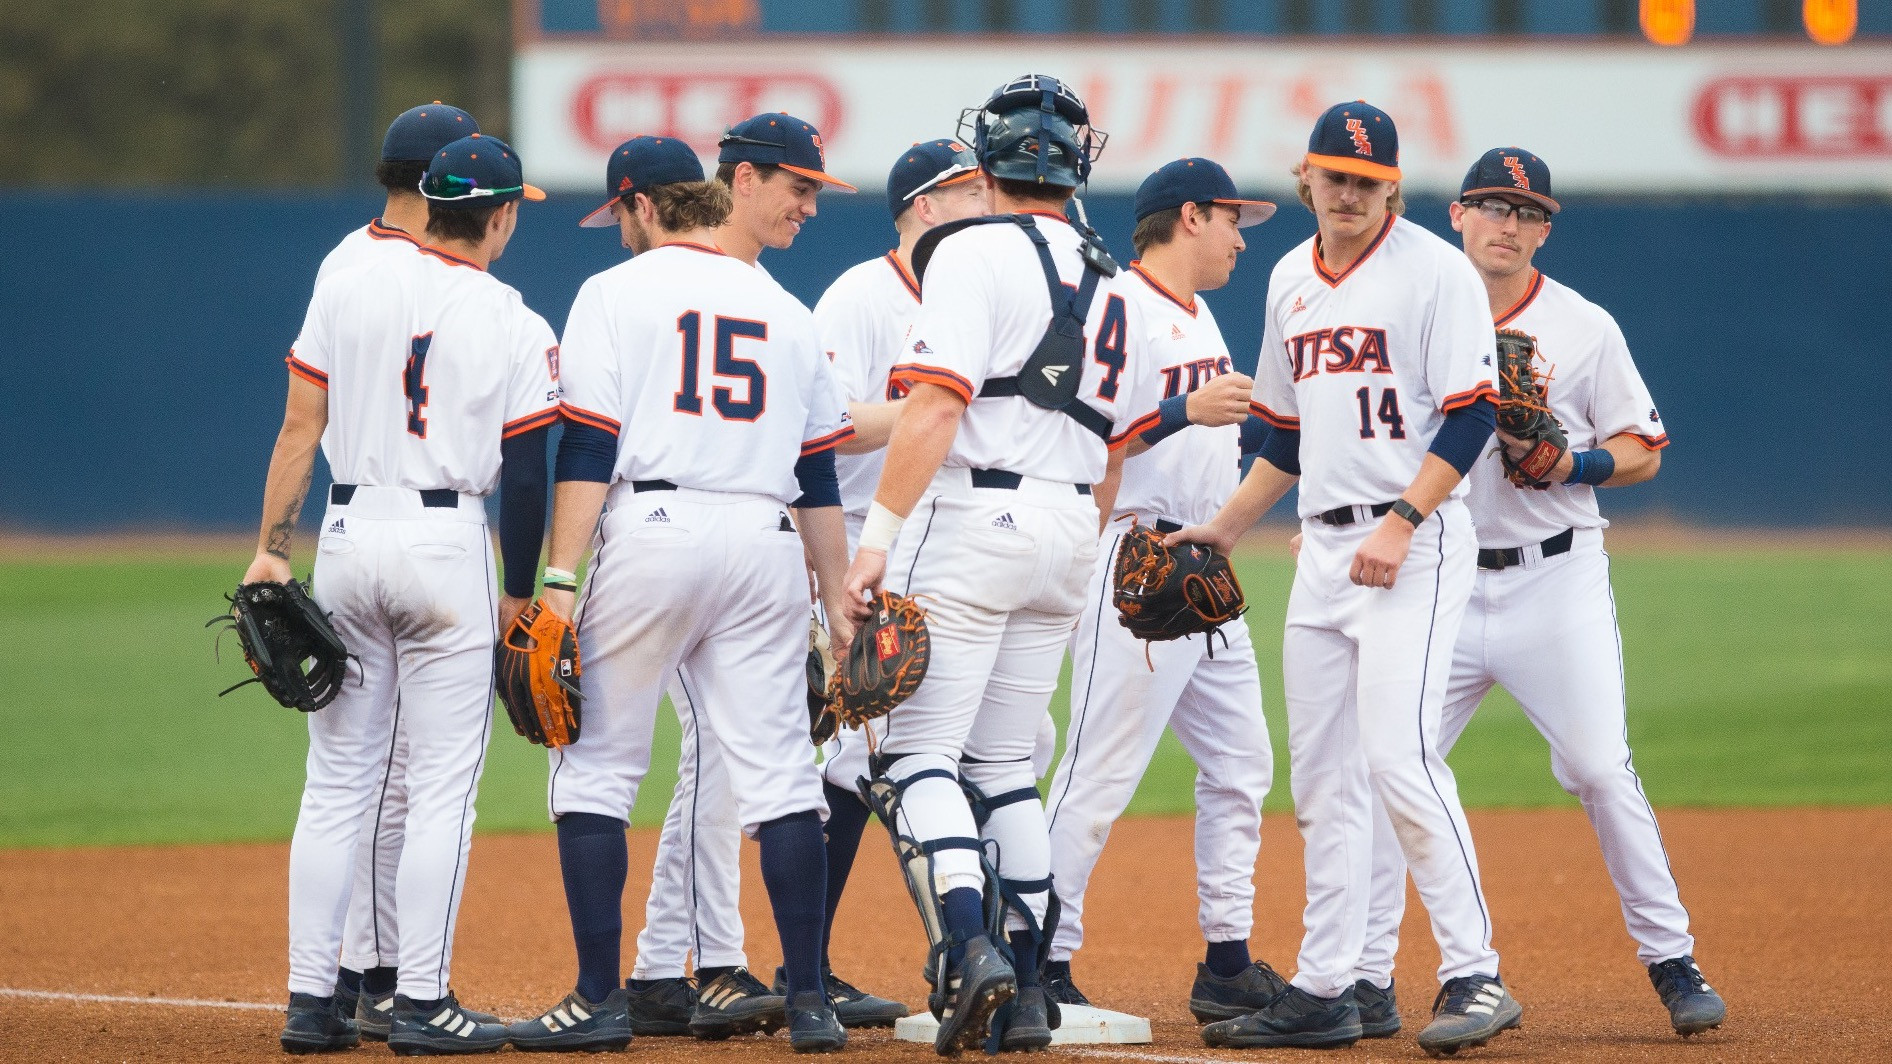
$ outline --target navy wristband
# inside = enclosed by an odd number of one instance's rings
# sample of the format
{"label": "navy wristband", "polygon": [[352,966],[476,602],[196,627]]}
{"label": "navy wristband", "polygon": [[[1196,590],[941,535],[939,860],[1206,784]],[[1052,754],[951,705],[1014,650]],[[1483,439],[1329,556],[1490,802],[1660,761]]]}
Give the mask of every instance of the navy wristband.
{"label": "navy wristband", "polygon": [[1615,456],[1605,448],[1597,448],[1586,451],[1572,452],[1572,471],[1563,483],[1568,485],[1581,483],[1601,486],[1615,474]]}
{"label": "navy wristband", "polygon": [[1139,434],[1147,444],[1153,445],[1189,426],[1187,407],[1188,392],[1163,399],[1158,406],[1159,422],[1155,425]]}

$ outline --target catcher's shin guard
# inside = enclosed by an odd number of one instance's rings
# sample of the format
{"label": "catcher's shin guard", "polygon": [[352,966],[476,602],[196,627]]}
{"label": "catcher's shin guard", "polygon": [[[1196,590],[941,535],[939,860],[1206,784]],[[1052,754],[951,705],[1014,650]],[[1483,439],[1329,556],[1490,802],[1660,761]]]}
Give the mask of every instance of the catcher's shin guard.
{"label": "catcher's shin guard", "polygon": [[[1041,983],[1053,936],[1061,919],[1061,907],[1052,876],[1031,880],[1005,878],[995,871],[997,860],[988,856],[982,847],[982,864],[988,869],[989,881],[996,889],[988,894],[988,927],[992,937],[1017,971],[1033,971],[1037,976],[1032,982]],[[960,780],[977,824],[984,830],[994,811],[1019,802],[1038,800],[1041,796],[1034,786],[1017,788],[988,797],[969,778]],[[1012,1012],[1018,1002],[1016,998],[1001,1007],[993,1023],[986,1048],[988,1055],[997,1053]],[[1033,955],[1020,957],[1013,951],[1010,936],[1004,933],[1008,914],[1028,933]],[[1046,997],[1048,1028],[1055,1031],[1062,1024],[1058,1003]],[[1046,894],[1043,921],[1038,920],[1025,896],[1040,893]],[[988,839],[982,846],[999,847],[997,841]]]}

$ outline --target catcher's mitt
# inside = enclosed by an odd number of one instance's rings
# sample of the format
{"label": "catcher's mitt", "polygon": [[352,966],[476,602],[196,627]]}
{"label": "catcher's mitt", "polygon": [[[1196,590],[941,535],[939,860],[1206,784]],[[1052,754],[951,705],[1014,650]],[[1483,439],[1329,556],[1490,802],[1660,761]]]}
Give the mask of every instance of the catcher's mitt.
{"label": "catcher's mitt", "polygon": [[1122,625],[1145,641],[1167,641],[1192,634],[1209,632],[1245,613],[1245,598],[1227,558],[1207,545],[1187,543],[1172,547],[1164,546],[1162,533],[1138,525],[1122,536],[1113,570],[1114,601]]}
{"label": "catcher's mitt", "polygon": [[582,696],[580,688],[581,667],[575,633],[570,623],[540,601],[525,607],[496,648],[497,692],[517,733],[533,743],[555,748],[573,743],[580,737]]}
{"label": "catcher's mitt", "polygon": [[1534,338],[1519,331],[1506,329],[1497,331],[1499,393],[1497,427],[1508,436],[1524,441],[1530,447],[1521,458],[1514,458],[1507,447],[1500,446],[1500,457],[1508,479],[1520,487],[1547,488],[1549,475],[1568,449],[1567,436],[1549,406],[1546,387],[1550,375],[1538,372]]}
{"label": "catcher's mitt", "polygon": [[886,714],[912,695],[925,677],[930,656],[930,640],[924,612],[912,598],[882,591],[875,595],[872,614],[853,634],[845,659],[839,661],[827,695],[834,714],[842,724],[855,728]]}
{"label": "catcher's mitt", "polygon": [[828,695],[830,679],[835,673],[835,662],[831,651],[829,635],[818,619],[810,618],[810,647],[806,661],[807,704],[810,716],[810,739],[818,747],[834,736],[838,727],[838,721],[831,709]]}
{"label": "catcher's mitt", "polygon": [[223,696],[249,683],[260,683],[283,706],[313,713],[330,703],[338,694],[345,677],[349,653],[325,614],[302,583],[292,580],[286,583],[261,581],[239,585],[233,594],[225,596],[231,604],[230,614],[213,618],[207,625],[225,622],[236,631],[254,676],[220,692]]}

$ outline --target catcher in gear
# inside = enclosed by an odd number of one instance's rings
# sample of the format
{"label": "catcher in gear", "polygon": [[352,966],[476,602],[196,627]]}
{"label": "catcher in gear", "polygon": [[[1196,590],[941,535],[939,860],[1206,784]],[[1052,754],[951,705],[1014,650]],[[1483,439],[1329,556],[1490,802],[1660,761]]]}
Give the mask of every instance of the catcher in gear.
{"label": "catcher in gear", "polygon": [[580,736],[582,695],[580,687],[581,669],[575,632],[570,622],[537,600],[519,614],[495,650],[497,693],[517,733],[535,744],[556,748],[575,742]]}
{"label": "catcher in gear", "polygon": [[286,582],[261,581],[242,584],[229,597],[231,612],[212,619],[206,626],[223,622],[237,632],[246,661],[255,675],[220,692],[220,697],[250,683],[260,683],[282,706],[312,713],[334,700],[345,677],[348,652],[325,612],[309,596],[305,585],[292,579]]}
{"label": "catcher in gear", "polygon": [[1518,330],[1501,328],[1496,331],[1499,394],[1497,428],[1502,444],[1500,455],[1506,477],[1518,487],[1548,488],[1550,474],[1569,449],[1565,429],[1551,410],[1547,396],[1548,368],[1540,374],[1536,362],[1536,344],[1534,338]]}

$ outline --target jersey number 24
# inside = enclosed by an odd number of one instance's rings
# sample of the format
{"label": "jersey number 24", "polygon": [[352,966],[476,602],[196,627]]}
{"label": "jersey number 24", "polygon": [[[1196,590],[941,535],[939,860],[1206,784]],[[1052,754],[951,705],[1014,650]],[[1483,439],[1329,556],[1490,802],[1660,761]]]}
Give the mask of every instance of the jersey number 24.
{"label": "jersey number 24", "polygon": [[[746,398],[737,400],[734,388],[718,385],[712,389],[712,405],[724,420],[755,421],[765,409],[766,381],[761,366],[754,361],[735,357],[734,348],[737,337],[767,341],[768,327],[764,322],[715,316],[714,321],[713,371],[716,376],[745,382]],[[681,382],[675,396],[674,409],[678,412],[701,416],[703,409],[700,380],[701,313],[689,310],[677,319],[677,330],[681,336]]]}

